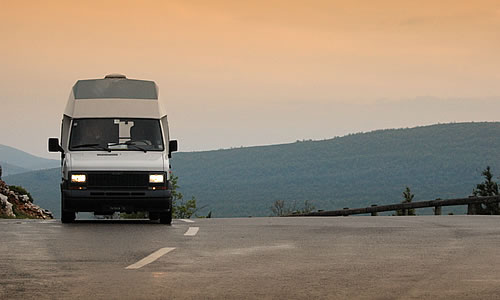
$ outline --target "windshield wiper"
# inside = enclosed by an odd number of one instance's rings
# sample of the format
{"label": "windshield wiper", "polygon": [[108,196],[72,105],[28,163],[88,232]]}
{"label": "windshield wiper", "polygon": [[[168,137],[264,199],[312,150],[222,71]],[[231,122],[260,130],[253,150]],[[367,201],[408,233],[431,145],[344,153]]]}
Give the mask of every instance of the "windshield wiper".
{"label": "windshield wiper", "polygon": [[111,149],[104,147],[99,144],[95,143],[90,143],[88,144],[81,144],[70,147],[73,148],[81,148],[88,147],[92,148],[106,151],[111,152]]}
{"label": "windshield wiper", "polygon": [[139,146],[134,143],[129,143],[126,145],[129,145],[133,146],[139,150],[144,151],[142,152],[147,153],[147,150],[146,149]]}
{"label": "windshield wiper", "polygon": [[146,149],[139,146],[134,143],[136,142],[126,141],[128,142],[120,143],[115,143],[108,145],[110,146],[125,145],[129,146],[133,146],[137,149],[144,152],[145,153],[147,153],[147,150]]}

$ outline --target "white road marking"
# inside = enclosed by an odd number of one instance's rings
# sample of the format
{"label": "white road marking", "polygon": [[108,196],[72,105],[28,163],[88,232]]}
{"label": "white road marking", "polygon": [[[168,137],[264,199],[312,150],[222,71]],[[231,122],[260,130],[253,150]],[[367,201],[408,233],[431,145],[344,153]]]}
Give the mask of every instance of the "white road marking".
{"label": "white road marking", "polygon": [[500,279],[466,279],[464,280],[461,281],[472,282],[500,282]]}
{"label": "white road marking", "polygon": [[188,236],[194,236],[198,233],[199,229],[199,227],[189,227],[185,234],[183,235]]}
{"label": "white road marking", "polygon": [[189,219],[179,219],[182,221],[188,223],[194,223],[194,221]]}
{"label": "white road marking", "polygon": [[131,265],[130,265],[124,269],[138,269],[144,266],[153,262],[162,256],[175,249],[176,248],[161,248],[146,257]]}

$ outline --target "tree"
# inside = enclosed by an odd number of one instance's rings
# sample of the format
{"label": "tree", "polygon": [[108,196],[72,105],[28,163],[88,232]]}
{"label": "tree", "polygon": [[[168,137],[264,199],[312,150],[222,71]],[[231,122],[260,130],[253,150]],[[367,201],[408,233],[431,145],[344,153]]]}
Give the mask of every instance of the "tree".
{"label": "tree", "polygon": [[[497,182],[493,181],[493,175],[490,166],[488,166],[482,172],[483,177],[484,175],[485,181],[481,183],[476,185],[476,187],[473,191],[473,195],[477,197],[478,196],[494,196],[499,195],[498,184]],[[481,204],[481,208],[479,212],[481,214],[496,215],[500,214],[499,203],[489,203],[485,204]]]}
{"label": "tree", "polygon": [[178,177],[171,173],[172,193],[172,200],[173,218],[179,218],[183,219],[186,218],[190,218],[197,210],[196,198],[193,196],[190,200],[185,200],[183,194],[178,191],[179,186],[177,182],[178,182]]}
{"label": "tree", "polygon": [[283,200],[276,200],[271,207],[272,212],[274,216],[284,216],[289,214],[291,212],[285,206],[285,201]]}
{"label": "tree", "polygon": [[[404,200],[400,203],[411,203],[414,197],[414,194],[412,194],[410,189],[407,185],[403,194]],[[405,216],[407,215],[414,216],[416,215],[415,210],[416,209],[404,209],[400,210],[397,210],[396,213],[397,216]]]}
{"label": "tree", "polygon": [[304,205],[303,209],[299,212],[302,213],[310,213],[314,211],[315,210],[315,206],[313,205],[311,201],[307,200],[304,203]]}
{"label": "tree", "polygon": [[[172,193],[172,218],[184,219],[192,217],[198,209],[197,210],[196,198],[193,196],[190,200],[185,200],[183,194],[178,191],[179,186],[177,182],[178,182],[178,177],[171,173]],[[120,218],[127,219],[147,218],[147,212],[138,212],[129,214],[124,213],[120,214]],[[211,217],[211,211],[208,216]]]}
{"label": "tree", "polygon": [[285,204],[285,200],[276,200],[271,207],[272,215],[275,216],[286,216],[292,214],[303,214],[312,212],[315,208],[311,201],[307,200],[305,200],[304,204],[302,209],[297,209],[297,207],[295,201],[291,207]]}

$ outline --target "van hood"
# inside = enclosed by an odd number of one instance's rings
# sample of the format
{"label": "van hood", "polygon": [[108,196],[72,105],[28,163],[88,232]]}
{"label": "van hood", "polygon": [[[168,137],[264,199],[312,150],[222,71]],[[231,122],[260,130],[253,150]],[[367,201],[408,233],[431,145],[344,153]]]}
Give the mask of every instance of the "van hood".
{"label": "van hood", "polygon": [[110,152],[102,151],[82,151],[80,152],[71,152],[66,154],[70,170],[75,171],[148,171],[161,172],[165,171],[165,161],[164,157],[165,153],[149,151],[145,153],[141,151],[114,151]]}

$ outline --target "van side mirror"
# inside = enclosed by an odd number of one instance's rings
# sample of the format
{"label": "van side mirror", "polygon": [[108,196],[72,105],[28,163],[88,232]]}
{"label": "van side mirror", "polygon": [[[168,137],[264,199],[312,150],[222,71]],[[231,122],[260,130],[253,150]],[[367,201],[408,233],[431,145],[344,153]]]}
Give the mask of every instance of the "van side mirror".
{"label": "van side mirror", "polygon": [[48,143],[48,148],[49,152],[64,152],[63,148],[59,145],[59,141],[58,138],[49,138]]}
{"label": "van side mirror", "polygon": [[169,142],[169,153],[168,155],[170,159],[171,157],[171,153],[174,152],[178,151],[178,144],[177,140],[172,140],[170,141]]}

